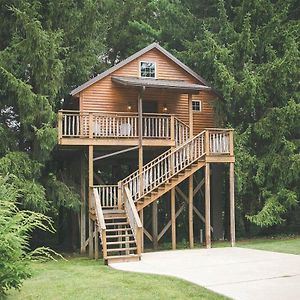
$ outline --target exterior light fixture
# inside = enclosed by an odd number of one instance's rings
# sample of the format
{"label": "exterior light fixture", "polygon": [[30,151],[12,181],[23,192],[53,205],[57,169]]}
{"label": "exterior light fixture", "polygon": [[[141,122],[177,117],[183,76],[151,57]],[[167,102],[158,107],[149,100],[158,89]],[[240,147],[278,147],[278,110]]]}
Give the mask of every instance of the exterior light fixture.
{"label": "exterior light fixture", "polygon": [[128,103],[127,108],[128,111],[131,111],[132,110],[132,106],[131,103]]}
{"label": "exterior light fixture", "polygon": [[163,107],[163,112],[167,112],[168,110],[167,106],[166,105],[165,103]]}

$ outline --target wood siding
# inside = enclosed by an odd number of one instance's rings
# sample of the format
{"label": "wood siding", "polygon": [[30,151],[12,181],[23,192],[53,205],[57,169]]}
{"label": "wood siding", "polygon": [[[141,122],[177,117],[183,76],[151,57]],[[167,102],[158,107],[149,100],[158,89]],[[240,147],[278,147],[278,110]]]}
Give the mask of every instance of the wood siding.
{"label": "wood siding", "polygon": [[[183,80],[193,83],[200,83],[198,81],[159,51],[155,49],[153,49],[136,59],[99,81],[88,87],[80,93],[80,111],[86,111],[93,110],[95,111],[126,112],[129,102],[132,107],[132,112],[137,112],[137,106],[138,93],[135,88],[121,87],[111,81],[111,76],[126,76],[139,77],[139,62],[144,60],[147,61],[154,61],[156,64],[156,79]],[[167,113],[171,113],[175,114],[188,125],[188,94],[179,94],[173,91],[152,89],[146,89],[145,93],[143,97],[143,101],[158,101],[158,112],[162,114],[164,105],[166,105],[168,109]],[[204,128],[216,126],[213,105],[213,100],[217,97],[213,92],[201,91],[199,95],[193,95],[193,100],[202,100],[202,112],[194,112],[194,134],[198,133]]]}

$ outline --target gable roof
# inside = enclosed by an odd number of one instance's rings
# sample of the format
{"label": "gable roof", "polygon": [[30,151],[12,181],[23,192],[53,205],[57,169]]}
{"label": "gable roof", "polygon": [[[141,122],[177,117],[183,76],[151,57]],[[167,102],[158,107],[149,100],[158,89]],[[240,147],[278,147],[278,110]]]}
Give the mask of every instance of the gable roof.
{"label": "gable roof", "polygon": [[70,95],[74,96],[83,90],[102,79],[132,61],[149,51],[153,49],[156,49],[162,53],[183,69],[192,76],[204,84],[204,85],[209,86],[207,82],[201,76],[196,73],[165,49],[162,47],[157,43],[153,43],[130,56],[126,59],[120,62],[114,66],[103,72],[99,74],[90,80],[81,85],[74,89],[70,92]]}

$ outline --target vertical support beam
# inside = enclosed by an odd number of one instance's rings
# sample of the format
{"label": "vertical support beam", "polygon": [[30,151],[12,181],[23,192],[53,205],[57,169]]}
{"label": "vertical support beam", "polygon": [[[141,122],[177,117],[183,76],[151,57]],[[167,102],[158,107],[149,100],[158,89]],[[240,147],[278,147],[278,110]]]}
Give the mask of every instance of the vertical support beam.
{"label": "vertical support beam", "polygon": [[193,117],[192,100],[192,94],[188,94],[188,103],[189,119],[189,134],[190,138],[193,137]]}
{"label": "vertical support beam", "polygon": [[210,165],[211,164],[207,163],[205,165],[205,232],[206,244],[206,248],[211,248],[211,231],[210,212]]}
{"label": "vertical support beam", "polygon": [[84,153],[82,153],[81,158],[81,180],[80,178],[81,184],[81,200],[80,219],[80,243],[81,247],[80,248],[80,253],[83,254],[86,252],[86,248],[85,244],[86,238],[86,211],[87,213],[86,206],[86,163]]}
{"label": "vertical support beam", "polygon": [[142,143],[143,133],[142,110],[142,91],[140,91],[138,95],[138,125],[139,143],[139,169],[140,195],[142,194],[143,190],[143,180],[142,176],[143,164],[143,147]]}
{"label": "vertical support beam", "polygon": [[141,242],[141,251],[143,254],[144,250],[144,212],[142,208],[139,212],[139,216],[142,224]]}
{"label": "vertical support beam", "polygon": [[158,248],[158,212],[157,201],[154,201],[152,204],[152,232],[153,244],[153,248],[156,249]]}
{"label": "vertical support beam", "polygon": [[93,222],[91,218],[89,218],[89,238],[88,242],[89,250],[89,257],[92,258],[93,258],[93,253],[94,255],[93,248]]}
{"label": "vertical support beam", "polygon": [[98,229],[97,222],[94,222],[94,226],[95,238],[95,259],[98,260],[99,256],[99,234]]}
{"label": "vertical support beam", "polygon": [[232,247],[235,246],[235,206],[234,187],[234,163],[230,163],[229,177],[230,193],[230,233],[231,245]]}
{"label": "vertical support beam", "polygon": [[[90,145],[88,147],[88,172],[89,192],[89,212],[90,214],[94,206],[93,203],[93,147],[94,146]],[[90,217],[89,220],[89,257],[93,258],[93,222]]]}
{"label": "vertical support beam", "polygon": [[188,201],[189,199],[188,206],[188,210],[189,228],[189,242],[190,248],[194,248],[194,241],[193,222],[193,176],[192,174],[189,178],[189,186],[188,184],[189,189],[188,194],[189,196]]}
{"label": "vertical support beam", "polygon": [[176,204],[175,192],[175,188],[172,188],[171,191],[171,222],[172,240],[172,249],[175,250],[176,248],[176,214],[176,208],[175,204]]}
{"label": "vertical support beam", "polygon": [[93,137],[93,130],[94,132],[93,123],[93,113],[89,112],[89,138],[92,139]]}
{"label": "vertical support beam", "polygon": [[210,145],[209,136],[209,132],[206,128],[205,133],[205,152],[206,156],[210,154]]}
{"label": "vertical support beam", "polygon": [[233,135],[233,131],[232,129],[229,133],[229,151],[231,156],[235,155],[234,154],[234,150]]}

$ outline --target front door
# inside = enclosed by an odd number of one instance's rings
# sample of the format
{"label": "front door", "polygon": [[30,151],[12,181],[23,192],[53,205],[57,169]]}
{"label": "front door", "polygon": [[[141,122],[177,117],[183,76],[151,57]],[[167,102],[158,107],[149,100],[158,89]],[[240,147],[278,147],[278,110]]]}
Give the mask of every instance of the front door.
{"label": "front door", "polygon": [[158,103],[155,101],[143,101],[142,106],[143,113],[157,113],[158,111]]}

